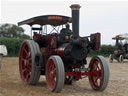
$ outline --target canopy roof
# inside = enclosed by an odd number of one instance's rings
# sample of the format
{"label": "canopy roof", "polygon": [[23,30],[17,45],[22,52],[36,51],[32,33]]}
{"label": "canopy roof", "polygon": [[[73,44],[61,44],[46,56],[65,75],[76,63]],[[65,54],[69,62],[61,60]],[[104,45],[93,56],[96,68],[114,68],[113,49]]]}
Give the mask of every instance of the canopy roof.
{"label": "canopy roof", "polygon": [[128,40],[128,34],[127,33],[125,34],[121,34],[117,35],[111,39],[117,40],[115,39],[122,40]]}
{"label": "canopy roof", "polygon": [[49,25],[47,24],[55,26],[62,25],[67,23],[71,23],[72,21],[71,17],[59,15],[42,15],[44,16],[39,16],[28,19],[20,22],[18,22],[18,26],[19,25],[27,24],[31,26],[34,24],[45,25]]}

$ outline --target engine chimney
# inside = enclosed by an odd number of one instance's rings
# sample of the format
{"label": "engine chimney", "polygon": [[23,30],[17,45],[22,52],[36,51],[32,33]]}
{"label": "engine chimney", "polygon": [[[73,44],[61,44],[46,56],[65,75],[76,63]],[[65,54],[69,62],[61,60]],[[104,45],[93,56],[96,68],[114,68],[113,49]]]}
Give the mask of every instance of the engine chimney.
{"label": "engine chimney", "polygon": [[81,6],[78,4],[74,4],[69,7],[72,9],[72,25],[73,35],[74,40],[75,39],[79,37],[79,10]]}

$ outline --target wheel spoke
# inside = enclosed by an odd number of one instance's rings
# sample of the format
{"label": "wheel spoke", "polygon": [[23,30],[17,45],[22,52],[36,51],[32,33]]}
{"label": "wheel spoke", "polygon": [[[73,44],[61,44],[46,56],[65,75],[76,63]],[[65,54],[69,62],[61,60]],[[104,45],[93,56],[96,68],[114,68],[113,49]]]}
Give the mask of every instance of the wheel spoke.
{"label": "wheel spoke", "polygon": [[31,65],[32,63],[32,59],[30,57],[28,60],[28,65]]}
{"label": "wheel spoke", "polygon": [[24,48],[23,51],[26,53],[24,54],[28,54],[27,50]]}
{"label": "wheel spoke", "polygon": [[25,61],[27,61],[23,58],[21,59],[22,65],[22,69],[25,69],[26,68]]}
{"label": "wheel spoke", "polygon": [[21,58],[22,61],[25,61],[27,59]]}
{"label": "wheel spoke", "polygon": [[95,63],[95,70],[99,69],[97,70],[101,69],[99,67],[99,62],[97,60]]}
{"label": "wheel spoke", "polygon": [[27,68],[30,72],[31,70],[31,65],[29,65],[31,64],[27,65]]}
{"label": "wheel spoke", "polygon": [[55,69],[55,65],[53,63],[51,66],[51,70],[53,71]]}
{"label": "wheel spoke", "polygon": [[94,84],[97,88],[98,86],[98,78],[96,77],[93,78],[94,82]]}
{"label": "wheel spoke", "polygon": [[56,68],[52,71],[53,73],[53,79],[55,79],[56,75]]}
{"label": "wheel spoke", "polygon": [[26,68],[22,71],[23,73],[25,79],[28,73],[27,69]]}
{"label": "wheel spoke", "polygon": [[26,76],[26,80],[28,81],[30,77],[30,73],[29,72]]}
{"label": "wheel spoke", "polygon": [[100,69],[98,64],[97,67],[97,71],[101,70]]}
{"label": "wheel spoke", "polygon": [[30,59],[31,57],[31,53],[29,53],[31,52],[27,53],[27,55],[26,59]]}
{"label": "wheel spoke", "polygon": [[100,69],[99,72],[99,79],[102,80],[102,73]]}
{"label": "wheel spoke", "polygon": [[99,77],[93,77],[95,78],[94,81],[95,82],[97,82],[98,78]]}
{"label": "wheel spoke", "polygon": [[26,72],[26,68],[25,67],[22,71],[24,74]]}

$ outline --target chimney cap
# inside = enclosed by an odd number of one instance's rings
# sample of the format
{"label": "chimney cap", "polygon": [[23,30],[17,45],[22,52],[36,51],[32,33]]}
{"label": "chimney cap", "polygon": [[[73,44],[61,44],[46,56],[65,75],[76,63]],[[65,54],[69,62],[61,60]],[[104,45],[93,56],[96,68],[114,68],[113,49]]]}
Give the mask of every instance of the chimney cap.
{"label": "chimney cap", "polygon": [[69,7],[73,10],[78,10],[82,7],[78,4],[73,4]]}

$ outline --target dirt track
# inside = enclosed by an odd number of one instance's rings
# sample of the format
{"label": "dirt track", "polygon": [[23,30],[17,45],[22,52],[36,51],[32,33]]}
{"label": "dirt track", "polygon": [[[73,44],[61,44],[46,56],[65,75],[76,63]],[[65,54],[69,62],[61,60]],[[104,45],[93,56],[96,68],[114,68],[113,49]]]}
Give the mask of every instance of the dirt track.
{"label": "dirt track", "polygon": [[[104,92],[96,92],[92,90],[90,86],[87,78],[73,83],[73,85],[65,85],[61,93],[54,93],[50,92],[46,86],[45,77],[41,77],[40,82],[35,86],[24,85],[21,81],[18,68],[18,58],[3,58],[2,62],[3,62],[2,68],[0,71],[0,96],[128,96],[128,61],[126,61],[122,64],[118,63],[115,61],[114,62],[109,64],[110,70],[110,79],[109,84],[107,88]],[[107,60],[108,62],[108,59]]]}

